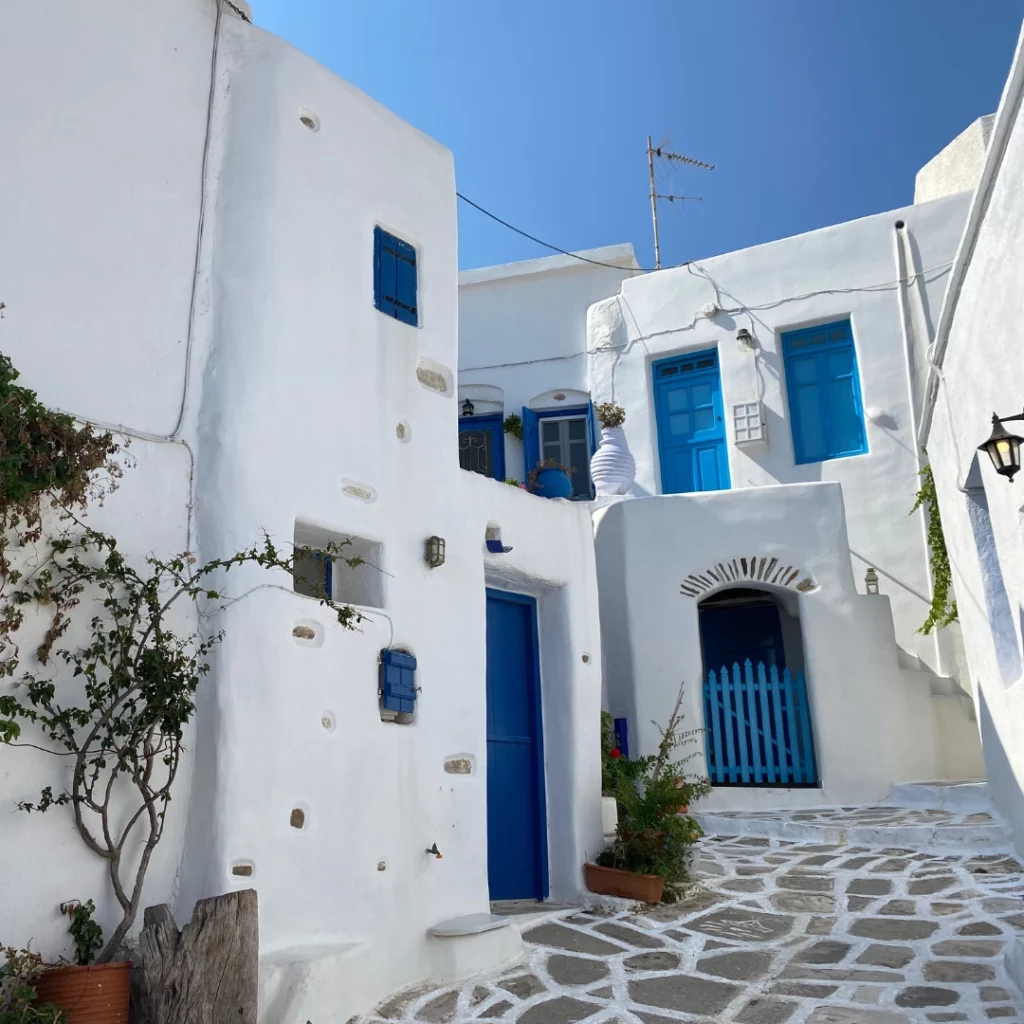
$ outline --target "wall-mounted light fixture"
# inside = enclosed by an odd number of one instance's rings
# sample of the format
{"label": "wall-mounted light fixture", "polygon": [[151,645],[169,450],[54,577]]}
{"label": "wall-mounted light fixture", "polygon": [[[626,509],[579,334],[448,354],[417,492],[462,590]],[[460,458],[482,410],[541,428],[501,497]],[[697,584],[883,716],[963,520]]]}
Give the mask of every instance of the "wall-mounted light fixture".
{"label": "wall-mounted light fixture", "polygon": [[446,551],[446,543],[444,538],[437,536],[430,536],[426,542],[426,561],[431,568],[436,568],[441,566],[445,563]]}
{"label": "wall-mounted light fixture", "polygon": [[756,342],[750,331],[746,328],[740,328],[737,332],[736,339],[742,349],[752,351],[756,350]]}
{"label": "wall-mounted light fixture", "polygon": [[474,403],[468,398],[463,402],[461,407],[463,416],[473,416],[475,408]]}
{"label": "wall-mounted light fixture", "polygon": [[879,577],[874,567],[869,567],[865,574],[864,580],[866,588],[866,593],[870,595],[875,595],[879,594]]}
{"label": "wall-mounted light fixture", "polygon": [[992,421],[993,428],[991,436],[977,449],[988,454],[997,473],[1007,477],[1011,482],[1021,466],[1020,453],[1024,438],[1008,432],[1003,426],[1004,422],[1017,421],[1024,421],[1024,411],[1019,415],[1000,417],[993,412]]}

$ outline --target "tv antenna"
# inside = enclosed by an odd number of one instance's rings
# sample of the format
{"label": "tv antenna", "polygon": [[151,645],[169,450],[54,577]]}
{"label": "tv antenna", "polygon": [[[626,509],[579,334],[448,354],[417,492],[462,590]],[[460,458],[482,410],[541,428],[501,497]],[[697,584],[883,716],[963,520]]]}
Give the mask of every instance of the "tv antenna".
{"label": "tv antenna", "polygon": [[657,193],[655,183],[654,158],[673,161],[707,170],[714,170],[716,166],[688,156],[668,151],[661,146],[656,147],[652,146],[652,137],[647,135],[647,155],[650,184],[650,197],[653,225],[655,257],[655,269],[660,271],[661,267],[657,203],[659,199],[671,202],[702,201],[702,197],[690,197],[670,194],[664,195]]}

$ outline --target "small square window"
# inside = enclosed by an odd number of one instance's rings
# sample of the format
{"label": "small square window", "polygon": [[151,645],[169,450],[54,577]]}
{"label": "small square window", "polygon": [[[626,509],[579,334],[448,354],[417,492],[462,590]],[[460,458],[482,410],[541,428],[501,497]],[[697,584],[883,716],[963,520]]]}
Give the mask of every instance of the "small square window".
{"label": "small square window", "polygon": [[384,231],[378,225],[374,232],[374,292],[376,308],[386,315],[413,326],[418,326],[417,283],[417,253],[412,245]]}
{"label": "small square window", "polygon": [[[383,544],[366,538],[326,530],[305,521],[299,520],[295,523],[294,543],[297,550],[292,588],[301,595],[322,599],[325,595],[340,603],[364,607],[385,608],[384,574],[382,570]],[[332,558],[327,552],[333,544],[338,549]],[[349,562],[359,560],[355,566]]]}

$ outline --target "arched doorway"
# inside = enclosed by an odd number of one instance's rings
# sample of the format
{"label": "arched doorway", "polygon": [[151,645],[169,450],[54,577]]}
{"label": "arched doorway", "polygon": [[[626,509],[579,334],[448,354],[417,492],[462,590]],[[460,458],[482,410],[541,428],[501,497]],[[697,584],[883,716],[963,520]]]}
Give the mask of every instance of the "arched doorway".
{"label": "arched doorway", "polygon": [[817,786],[818,780],[811,717],[804,671],[804,656],[797,594],[744,587],[732,587],[713,593],[697,605],[704,670],[703,690],[708,773],[713,785],[754,786]]}

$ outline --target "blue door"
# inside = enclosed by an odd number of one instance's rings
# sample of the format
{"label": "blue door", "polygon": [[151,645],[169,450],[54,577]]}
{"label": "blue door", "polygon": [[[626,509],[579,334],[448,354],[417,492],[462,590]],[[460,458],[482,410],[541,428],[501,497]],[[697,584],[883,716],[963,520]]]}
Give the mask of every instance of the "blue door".
{"label": "blue door", "polygon": [[546,817],[539,666],[535,601],[531,598],[488,589],[486,604],[487,658],[486,685],[487,715],[487,797],[489,890],[491,900],[524,899],[546,899],[548,892]]}
{"label": "blue door", "polygon": [[654,363],[653,371],[663,494],[725,489],[730,487],[725,430],[717,352],[712,350]]}

